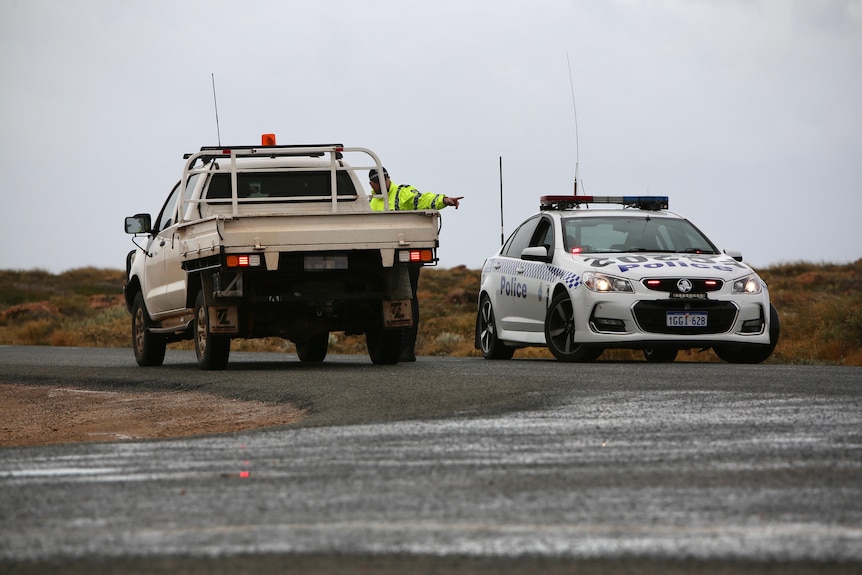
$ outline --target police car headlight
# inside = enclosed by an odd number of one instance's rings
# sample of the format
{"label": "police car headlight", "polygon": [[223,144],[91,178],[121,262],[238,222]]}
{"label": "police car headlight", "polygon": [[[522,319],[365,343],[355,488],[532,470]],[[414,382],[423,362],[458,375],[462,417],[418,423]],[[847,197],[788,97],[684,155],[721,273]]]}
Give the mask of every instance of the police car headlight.
{"label": "police car headlight", "polygon": [[752,274],[733,281],[732,288],[732,293],[737,294],[759,294],[762,290],[762,281],[756,274]]}
{"label": "police car headlight", "polygon": [[631,284],[628,280],[596,272],[585,272],[583,276],[583,282],[586,287],[592,291],[603,293],[616,292],[634,292]]}

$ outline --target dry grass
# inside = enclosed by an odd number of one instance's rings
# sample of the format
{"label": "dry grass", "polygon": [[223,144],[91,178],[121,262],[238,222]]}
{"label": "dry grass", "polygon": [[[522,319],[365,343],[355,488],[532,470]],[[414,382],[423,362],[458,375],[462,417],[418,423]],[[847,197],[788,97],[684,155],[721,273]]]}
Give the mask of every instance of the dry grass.
{"label": "dry grass", "polygon": [[[123,270],[84,268],[55,275],[42,270],[16,271],[0,270],[0,344],[111,347],[130,347],[130,318],[122,300]],[[770,295],[781,317],[782,335],[775,353],[769,362],[787,364],[862,365],[862,263],[861,259],[851,264],[793,262],[772,266],[759,271],[770,287]],[[480,272],[462,266],[450,269],[432,268],[423,270],[420,283],[421,319],[417,350],[419,355],[475,357],[480,355],[473,345]],[[264,338],[255,340],[234,340],[232,349],[246,351],[274,351],[293,352],[292,343],[277,338]],[[363,354],[367,352],[364,338],[335,333],[330,336],[330,353]],[[678,361],[719,361],[711,351],[692,350],[679,353]],[[609,350],[601,357],[616,360],[642,360],[641,353],[624,350]],[[546,349],[527,348],[516,351],[516,357],[552,357]],[[171,345],[190,349],[189,341]]]}

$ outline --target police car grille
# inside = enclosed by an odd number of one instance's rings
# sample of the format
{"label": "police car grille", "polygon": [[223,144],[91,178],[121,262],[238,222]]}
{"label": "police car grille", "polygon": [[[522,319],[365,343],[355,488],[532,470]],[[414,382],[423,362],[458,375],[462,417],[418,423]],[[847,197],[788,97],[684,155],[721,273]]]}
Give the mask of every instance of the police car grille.
{"label": "police car grille", "polygon": [[[684,335],[698,335],[724,333],[729,331],[734,324],[737,313],[737,307],[729,302],[721,302],[708,300],[698,301],[657,300],[638,302],[634,307],[635,318],[640,328],[645,332],[654,333]],[[703,327],[681,327],[667,326],[667,311],[708,312],[707,325]]]}
{"label": "police car grille", "polygon": [[[694,278],[686,278],[691,284],[691,293],[703,293],[721,290],[724,284],[723,280],[708,278],[702,279]],[[667,292],[679,292],[678,283],[682,278],[667,278],[655,279],[649,278],[642,281],[645,287],[651,290]]]}

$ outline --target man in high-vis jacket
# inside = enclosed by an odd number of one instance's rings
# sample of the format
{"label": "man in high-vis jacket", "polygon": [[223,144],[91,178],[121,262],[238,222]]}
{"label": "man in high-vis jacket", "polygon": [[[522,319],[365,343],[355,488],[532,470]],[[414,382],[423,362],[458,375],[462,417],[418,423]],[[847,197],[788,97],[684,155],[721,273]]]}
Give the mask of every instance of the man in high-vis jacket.
{"label": "man in high-vis jacket", "polygon": [[[389,210],[409,210],[442,209],[447,206],[454,206],[457,210],[460,201],[464,197],[449,197],[443,194],[427,193],[421,193],[415,187],[408,185],[396,185],[391,182],[388,172],[384,166],[383,173],[386,188],[388,192]],[[379,211],[384,211],[384,200],[378,174],[376,168],[369,171],[369,178],[373,193],[372,199],[370,203],[372,210]]]}
{"label": "man in high-vis jacket", "polygon": [[[453,206],[458,209],[462,197],[450,197],[443,194],[427,193],[422,193],[414,187],[409,185],[397,185],[391,182],[387,169],[383,168],[383,176],[385,188],[388,193],[388,198],[384,199],[379,175],[376,169],[369,170],[369,179],[373,192],[370,204],[372,210],[384,211],[387,199],[389,210],[413,210],[442,209],[448,206]],[[419,315],[418,292],[418,282],[421,265],[408,265],[412,295],[413,326],[403,330],[402,346],[399,358],[400,362],[415,362],[415,344],[418,331]]]}

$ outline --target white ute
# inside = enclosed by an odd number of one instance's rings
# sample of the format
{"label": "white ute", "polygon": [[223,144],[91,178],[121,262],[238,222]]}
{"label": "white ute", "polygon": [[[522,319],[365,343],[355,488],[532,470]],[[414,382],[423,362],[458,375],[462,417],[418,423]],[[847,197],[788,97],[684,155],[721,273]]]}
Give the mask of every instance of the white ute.
{"label": "white ute", "polygon": [[373,364],[397,364],[402,329],[412,323],[407,265],[435,265],[441,217],[437,210],[372,212],[362,184],[367,169],[383,170],[380,159],[370,149],[328,145],[288,146],[274,144],[274,136],[265,135],[261,146],[207,147],[187,156],[181,180],[176,184],[154,221],[148,213],[125,218],[125,231],[142,240],[127,258],[126,305],[132,315],[132,335],[135,358],[139,366],[161,366],[168,342],[194,339],[198,364],[201,369],[224,369],[228,363],[231,339],[276,336],[293,341],[300,361],[317,363],[326,357],[330,333],[364,334]]}

